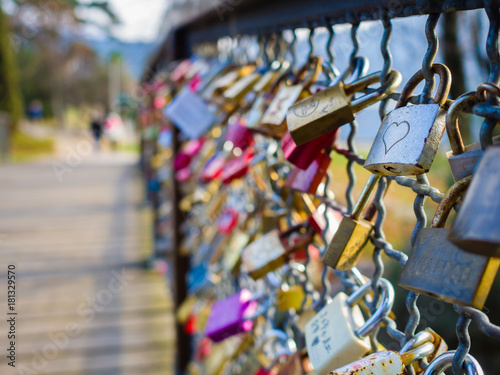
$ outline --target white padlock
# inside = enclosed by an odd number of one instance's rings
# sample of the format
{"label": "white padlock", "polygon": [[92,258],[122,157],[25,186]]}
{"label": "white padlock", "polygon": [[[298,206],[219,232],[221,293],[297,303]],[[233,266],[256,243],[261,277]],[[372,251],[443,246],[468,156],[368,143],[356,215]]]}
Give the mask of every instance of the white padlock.
{"label": "white padlock", "polygon": [[365,321],[360,309],[356,304],[360,301],[372,290],[370,281],[348,296],[344,293],[338,293],[329,304],[324,307],[315,317],[306,324],[305,331],[306,345],[309,358],[317,375],[325,375],[333,370],[360,359],[370,353],[371,349],[369,334],[375,330],[390,313],[394,300],[394,291],[391,283],[385,279],[381,279],[382,294],[378,308],[372,316]]}

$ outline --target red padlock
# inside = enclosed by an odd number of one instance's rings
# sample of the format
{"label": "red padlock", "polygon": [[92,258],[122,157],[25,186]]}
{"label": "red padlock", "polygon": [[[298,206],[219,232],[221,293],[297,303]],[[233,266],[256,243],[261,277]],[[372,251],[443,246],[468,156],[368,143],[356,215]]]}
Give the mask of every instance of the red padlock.
{"label": "red padlock", "polygon": [[298,191],[314,195],[316,194],[319,185],[327,173],[328,168],[331,162],[331,159],[328,153],[320,153],[305,171],[296,167],[291,170],[286,181],[286,186]]}
{"label": "red padlock", "polygon": [[302,170],[306,170],[314,161],[320,152],[324,150],[329,150],[337,139],[338,130],[335,130],[302,145],[297,146],[293,140],[289,132],[285,133],[281,140],[281,143],[285,159]]}
{"label": "red padlock", "polygon": [[237,211],[232,208],[226,208],[218,220],[218,231],[220,234],[227,235],[232,233],[238,222],[239,215]]}
{"label": "red padlock", "polygon": [[220,176],[224,167],[226,163],[225,157],[220,154],[216,154],[209,159],[203,168],[200,174],[199,180],[203,183],[208,183],[214,180]]}
{"label": "red padlock", "polygon": [[253,157],[253,149],[248,148],[241,155],[229,161],[223,169],[221,175],[221,179],[224,184],[228,184],[237,179],[242,177],[246,175],[248,171],[248,168]]}

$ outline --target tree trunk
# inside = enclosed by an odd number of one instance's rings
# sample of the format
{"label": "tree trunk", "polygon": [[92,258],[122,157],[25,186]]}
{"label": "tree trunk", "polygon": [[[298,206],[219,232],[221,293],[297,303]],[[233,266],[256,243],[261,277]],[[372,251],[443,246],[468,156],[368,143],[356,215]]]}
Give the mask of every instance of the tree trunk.
{"label": "tree trunk", "polygon": [[[1,8],[1,0],[0,1],[0,110],[7,112],[10,118],[9,127],[6,132],[1,132],[1,134],[12,134],[16,129],[22,116],[22,101],[18,78],[18,67],[15,58],[13,47],[11,42],[8,16],[4,14]],[[0,143],[5,144],[5,141]]]}

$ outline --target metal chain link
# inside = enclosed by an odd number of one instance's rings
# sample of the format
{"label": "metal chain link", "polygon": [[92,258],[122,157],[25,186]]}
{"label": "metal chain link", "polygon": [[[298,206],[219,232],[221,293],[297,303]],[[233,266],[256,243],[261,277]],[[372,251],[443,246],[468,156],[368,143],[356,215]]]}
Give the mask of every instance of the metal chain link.
{"label": "metal chain link", "polygon": [[440,13],[435,13],[428,16],[425,28],[425,35],[428,43],[428,47],[422,63],[422,70],[425,81],[425,85],[420,98],[420,104],[429,103],[435,84],[434,74],[432,69],[432,65],[437,53],[439,47],[439,43],[436,31],[436,26],[440,16]]}

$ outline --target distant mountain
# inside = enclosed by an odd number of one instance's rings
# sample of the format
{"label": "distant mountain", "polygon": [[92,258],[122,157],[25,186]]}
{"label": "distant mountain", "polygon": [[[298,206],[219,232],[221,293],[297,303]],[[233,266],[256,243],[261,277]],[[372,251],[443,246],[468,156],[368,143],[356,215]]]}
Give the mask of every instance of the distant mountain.
{"label": "distant mountain", "polygon": [[128,71],[134,78],[139,79],[141,76],[146,65],[148,59],[154,50],[156,43],[150,43],[136,42],[132,43],[124,42],[114,39],[86,39],[85,41],[93,48],[101,59],[107,60],[111,54],[116,52],[122,55],[123,58]]}

